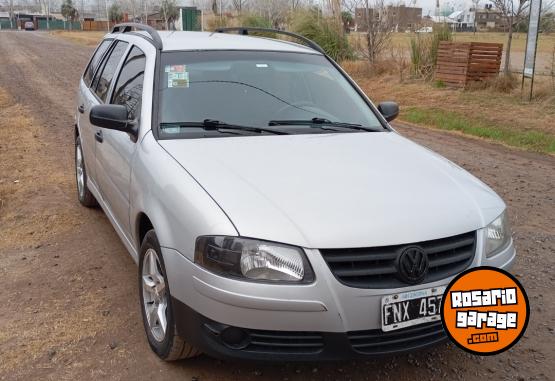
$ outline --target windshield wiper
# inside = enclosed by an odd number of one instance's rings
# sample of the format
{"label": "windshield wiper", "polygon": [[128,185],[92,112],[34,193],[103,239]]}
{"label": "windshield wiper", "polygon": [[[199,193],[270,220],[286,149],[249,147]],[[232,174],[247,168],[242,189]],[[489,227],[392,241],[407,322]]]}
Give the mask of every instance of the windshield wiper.
{"label": "windshield wiper", "polygon": [[365,127],[359,124],[351,123],[337,122],[333,122],[327,119],[323,118],[311,118],[313,119],[301,120],[273,120],[269,121],[268,125],[271,126],[296,125],[308,125],[314,127],[325,128],[321,126],[329,126],[359,130],[366,131],[371,131],[375,132],[377,130],[367,127]]}
{"label": "windshield wiper", "polygon": [[281,135],[286,135],[290,134],[284,131],[261,127],[254,127],[250,126],[229,124],[218,120],[210,119],[206,119],[199,122],[187,122],[167,123],[170,125],[177,125],[181,127],[199,127],[204,129],[208,131],[231,130],[241,130],[258,133],[262,133],[264,132]]}

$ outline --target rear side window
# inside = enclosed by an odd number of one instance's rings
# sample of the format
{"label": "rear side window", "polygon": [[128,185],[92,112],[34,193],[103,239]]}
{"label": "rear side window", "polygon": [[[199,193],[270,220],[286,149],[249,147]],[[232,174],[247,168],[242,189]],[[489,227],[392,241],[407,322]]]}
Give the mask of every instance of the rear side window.
{"label": "rear side window", "polygon": [[97,68],[104,53],[108,48],[112,41],[113,40],[104,40],[99,46],[95,52],[90,62],[89,63],[87,68],[83,77],[85,83],[89,88],[92,82],[94,73]]}
{"label": "rear side window", "polygon": [[140,116],[140,112],[142,97],[142,93],[146,60],[145,53],[136,47],[133,47],[130,52],[123,66],[118,79],[114,88],[112,99],[113,104],[125,105],[128,111],[128,118],[134,120]]}
{"label": "rear side window", "polygon": [[119,63],[127,48],[128,42],[118,41],[107,57],[104,58],[103,63],[93,81],[92,87],[97,95],[103,102],[105,101],[112,81]]}

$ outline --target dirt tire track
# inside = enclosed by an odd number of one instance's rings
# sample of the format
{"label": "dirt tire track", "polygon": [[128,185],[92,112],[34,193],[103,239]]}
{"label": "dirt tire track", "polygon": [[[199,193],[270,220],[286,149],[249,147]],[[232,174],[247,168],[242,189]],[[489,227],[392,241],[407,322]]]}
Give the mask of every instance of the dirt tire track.
{"label": "dirt tire track", "polygon": [[[400,132],[447,157],[470,171],[494,188],[508,203],[519,256],[514,271],[527,289],[532,306],[531,321],[525,336],[517,346],[502,355],[482,358],[466,354],[448,345],[413,354],[368,361],[324,364],[264,364],[223,362],[206,357],[170,364],[162,363],[150,352],[143,332],[136,288],[136,267],[102,212],[80,207],[76,199],[73,181],[64,181],[52,195],[45,190],[40,203],[30,213],[42,213],[41,205],[58,208],[75,214],[81,221],[70,233],[53,231],[49,237],[29,247],[8,249],[0,252],[0,276],[7,280],[0,295],[0,365],[0,379],[88,379],[95,378],[124,379],[177,379],[224,380],[389,379],[398,380],[455,378],[472,380],[493,379],[552,379],[555,361],[555,297],[553,292],[555,260],[555,158],[514,150],[453,134],[399,125]],[[8,91],[16,101],[26,107],[42,127],[44,167],[36,168],[37,176],[47,176],[45,169],[56,168],[73,180],[73,114],[77,83],[92,50],[39,32],[0,32],[0,87]],[[7,367],[5,359],[17,360],[17,366]],[[0,179],[11,175],[0,173]]]}

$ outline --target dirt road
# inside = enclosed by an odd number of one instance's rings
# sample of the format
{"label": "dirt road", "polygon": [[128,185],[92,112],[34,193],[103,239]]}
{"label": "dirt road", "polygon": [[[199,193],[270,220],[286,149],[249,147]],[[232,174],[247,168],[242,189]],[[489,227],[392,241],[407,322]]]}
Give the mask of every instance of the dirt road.
{"label": "dirt road", "polygon": [[121,379],[240,380],[394,380],[455,378],[473,380],[496,379],[553,379],[555,372],[555,272],[555,158],[518,151],[461,136],[412,127],[399,127],[400,132],[440,153],[469,170],[494,188],[508,203],[519,256],[514,271],[526,288],[531,300],[531,320],[526,334],[519,344],[502,355],[484,358],[468,355],[449,344],[428,351],[370,361],[322,364],[265,364],[224,362],[205,357],[169,364],[160,361],[150,352],[143,332],[138,301],[135,265],[101,211],[81,208],[76,200],[73,173],[73,118],[76,84],[92,50],[41,33],[23,32],[0,32],[0,88],[8,92],[0,95],[0,234],[0,307],[0,379]]}

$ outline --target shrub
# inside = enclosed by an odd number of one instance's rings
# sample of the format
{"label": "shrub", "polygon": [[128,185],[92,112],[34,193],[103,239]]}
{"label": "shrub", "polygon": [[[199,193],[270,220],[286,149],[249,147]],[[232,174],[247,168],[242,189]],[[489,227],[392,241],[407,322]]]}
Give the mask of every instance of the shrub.
{"label": "shrub", "polygon": [[341,62],[341,66],[351,77],[359,79],[382,76],[386,74],[396,74],[395,67],[394,63],[388,60],[382,60],[372,63],[367,60],[346,60]]}
{"label": "shrub", "polygon": [[[240,16],[240,26],[262,28],[272,28],[271,22],[267,19],[261,16],[253,14],[248,14]],[[275,33],[253,32],[249,32],[250,35],[274,38],[276,37]]]}
{"label": "shrub", "polygon": [[505,93],[511,93],[518,85],[518,79],[512,74],[507,75],[503,74],[486,80],[469,82],[464,90],[470,91],[479,90],[486,90],[488,89],[496,92]]}
{"label": "shrub", "polygon": [[295,32],[300,34],[318,43],[330,57],[337,61],[348,59],[352,57],[352,50],[345,35],[339,30],[333,20],[324,17],[316,11],[311,10],[309,11],[301,11],[294,14],[291,23],[291,29]]}
{"label": "shrub", "polygon": [[444,88],[446,87],[445,83],[441,80],[436,80],[434,83],[434,87],[439,88]]}
{"label": "shrub", "polygon": [[498,92],[509,93],[513,90],[518,86],[518,81],[516,77],[512,74],[506,75],[500,75],[487,81],[489,87]]}
{"label": "shrub", "polygon": [[222,17],[216,16],[208,20],[207,24],[208,28],[208,30],[213,30],[218,28],[229,27],[230,25],[230,20],[226,17]]}
{"label": "shrub", "polygon": [[433,34],[429,35],[418,33],[415,37],[411,38],[410,43],[411,71],[412,75],[419,78],[431,79],[433,76],[433,72],[436,64],[439,45],[441,41],[452,41],[452,33],[450,29],[447,25],[434,26]]}
{"label": "shrub", "polygon": [[419,78],[430,78],[433,73],[433,67],[431,53],[431,40],[430,38],[419,33],[410,40],[410,49],[411,71],[412,76]]}
{"label": "shrub", "polygon": [[434,26],[433,30],[431,46],[431,57],[433,66],[435,66],[437,59],[439,44],[442,41],[453,41],[452,31],[447,24],[442,24]]}
{"label": "shrub", "polygon": [[240,22],[241,26],[255,27],[262,28],[271,28],[272,26],[270,22],[270,21],[263,17],[253,14],[245,14],[240,17]]}

